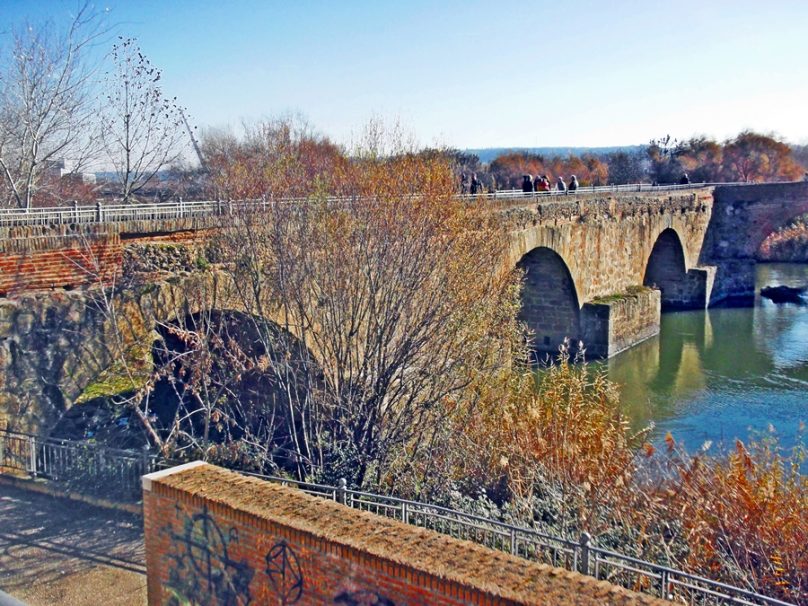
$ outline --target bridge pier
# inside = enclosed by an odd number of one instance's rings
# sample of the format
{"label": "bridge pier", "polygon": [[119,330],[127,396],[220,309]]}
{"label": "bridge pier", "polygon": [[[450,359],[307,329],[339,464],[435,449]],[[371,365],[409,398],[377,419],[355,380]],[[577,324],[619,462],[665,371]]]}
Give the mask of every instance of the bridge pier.
{"label": "bridge pier", "polygon": [[742,306],[753,305],[755,296],[755,269],[756,263],[754,259],[721,259],[715,266],[715,272],[714,285],[710,294],[709,305]]}
{"label": "bridge pier", "polygon": [[717,268],[713,266],[694,267],[687,271],[677,283],[668,285],[661,289],[661,311],[670,311],[696,309],[706,309],[709,305]]}
{"label": "bridge pier", "polygon": [[661,294],[660,290],[641,287],[636,287],[625,293],[600,298],[584,304],[581,313],[582,338],[586,349],[587,359],[609,358],[657,334],[660,328]]}

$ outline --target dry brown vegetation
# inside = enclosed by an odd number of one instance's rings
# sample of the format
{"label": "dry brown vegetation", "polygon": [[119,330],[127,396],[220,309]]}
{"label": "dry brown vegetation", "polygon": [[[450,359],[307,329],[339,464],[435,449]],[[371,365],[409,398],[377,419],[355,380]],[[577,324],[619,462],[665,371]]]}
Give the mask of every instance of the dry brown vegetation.
{"label": "dry brown vegetation", "polygon": [[563,352],[557,363],[537,376],[527,368],[512,367],[484,384],[487,391],[467,418],[459,415],[458,442],[466,456],[457,456],[457,480],[488,487],[488,495],[505,492],[509,513],[519,521],[575,539],[585,530],[597,536],[600,545],[650,560],[664,563],[768,595],[803,604],[808,593],[808,480],[799,471],[805,455],[801,446],[788,453],[781,452],[772,438],[746,445],[738,441],[734,452],[727,457],[691,456],[680,450],[670,435],[664,453],[643,442],[644,432],[632,434],[619,406],[614,387],[600,373],[570,363]]}
{"label": "dry brown vegetation", "polygon": [[[190,456],[331,483],[344,476],[355,486],[478,510],[569,537],[590,531],[600,545],[788,599],[805,601],[807,571],[808,485],[799,471],[800,458],[787,458],[770,445],[743,447],[727,459],[679,454],[671,437],[670,452],[657,453],[644,442],[645,433],[632,434],[619,406],[615,387],[602,375],[561,355],[556,364],[538,374],[529,365],[524,331],[517,321],[521,276],[502,271],[503,233],[492,219],[455,199],[456,179],[445,156],[418,154],[399,143],[383,154],[373,135],[347,159],[335,160],[327,143],[279,124],[263,126],[250,146],[234,138],[228,145],[240,149],[229,166],[227,152],[220,155],[217,175],[220,191],[252,195],[267,187],[265,212],[230,215],[207,254],[204,269],[226,288],[229,312],[216,315],[202,303],[189,306],[201,311],[162,325],[157,368],[144,392],[155,410],[162,388],[165,401],[156,418],[140,414],[166,455]],[[309,196],[305,205],[284,202],[290,194]]]}
{"label": "dry brown vegetation", "polygon": [[765,440],[747,445],[737,440],[734,451],[726,459],[701,456],[676,463],[678,477],[668,485],[663,514],[676,517],[681,526],[688,552],[683,561],[685,567],[709,577],[718,577],[741,586],[746,586],[763,593],[802,604],[808,599],[808,478],[801,474],[799,467],[805,458],[801,446],[789,453],[780,452],[775,441]]}
{"label": "dry brown vegetation", "polygon": [[802,216],[784,227],[769,235],[762,244],[758,253],[758,258],[766,261],[783,262],[808,262],[808,217]]}
{"label": "dry brown vegetation", "polygon": [[[370,472],[380,482],[393,457],[419,458],[447,417],[443,401],[458,396],[469,382],[471,371],[481,372],[504,361],[497,337],[508,276],[499,270],[505,239],[489,217],[455,199],[453,174],[447,164],[404,151],[384,157],[371,145],[356,152],[354,161],[330,172],[331,192],[340,196],[340,202],[331,202],[322,193],[311,196],[305,205],[289,205],[270,197],[265,215],[238,215],[224,231],[217,245],[224,271],[231,273],[243,306],[261,316],[278,318],[282,329],[305,345],[304,365],[311,380],[287,417],[298,472],[304,475],[340,472],[361,486]],[[267,351],[280,350],[267,333]],[[287,381],[286,373],[277,373],[277,381]]]}

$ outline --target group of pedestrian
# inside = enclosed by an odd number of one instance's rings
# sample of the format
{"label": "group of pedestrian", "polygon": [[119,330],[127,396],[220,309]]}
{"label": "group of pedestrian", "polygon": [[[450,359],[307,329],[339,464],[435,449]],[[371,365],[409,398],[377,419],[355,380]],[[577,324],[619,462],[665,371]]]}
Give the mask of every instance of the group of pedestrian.
{"label": "group of pedestrian", "polygon": [[[470,181],[467,175],[464,172],[461,176],[461,194],[470,194],[475,195],[484,193],[484,187],[482,182],[478,177],[476,173],[472,173]],[[489,191],[493,193],[495,190],[494,182],[492,176],[492,182]]]}
{"label": "group of pedestrian", "polygon": [[[535,179],[530,175],[523,175],[522,191],[525,193],[536,192],[546,192],[552,190],[552,185],[547,175],[538,175]],[[571,175],[569,185],[567,185],[562,176],[558,177],[556,183],[556,191],[577,191],[579,184],[576,175]]]}
{"label": "group of pedestrian", "polygon": [[[542,192],[548,192],[553,190],[553,185],[547,175],[538,175],[534,178],[532,175],[526,174],[523,176],[522,189],[523,193]],[[486,189],[482,182],[478,177],[476,173],[472,173],[470,177],[464,172],[460,179],[460,188],[463,195],[469,194],[474,195],[485,193]],[[555,189],[562,192],[575,191],[579,188],[579,183],[575,175],[571,175],[569,184],[567,184],[562,176],[558,177],[555,185]],[[487,190],[491,193],[496,192],[496,183],[493,176],[491,176],[491,184]]]}

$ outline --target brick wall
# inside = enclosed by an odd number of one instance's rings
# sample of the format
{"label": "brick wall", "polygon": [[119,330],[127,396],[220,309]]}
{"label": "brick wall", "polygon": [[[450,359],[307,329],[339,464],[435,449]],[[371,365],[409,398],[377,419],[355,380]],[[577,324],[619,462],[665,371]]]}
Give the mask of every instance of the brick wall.
{"label": "brick wall", "polygon": [[170,221],[138,221],[116,224],[94,224],[75,226],[67,225],[0,228],[0,296],[14,296],[29,291],[78,288],[102,280],[109,280],[122,269],[123,251],[125,246],[176,244],[199,246],[209,237],[211,220],[186,220]]}
{"label": "brick wall", "polygon": [[653,604],[661,602],[579,574],[536,564],[516,557],[303,494],[297,490],[246,477],[205,464],[191,464],[144,477],[144,515],[149,605],[169,604],[285,604],[400,605],[523,604],[584,605]]}
{"label": "brick wall", "polygon": [[122,254],[121,242],[118,234],[105,234],[91,237],[73,235],[35,236],[24,238],[13,238],[0,241],[0,296],[11,296],[27,291],[58,288],[74,288],[102,280],[109,280],[120,269]]}

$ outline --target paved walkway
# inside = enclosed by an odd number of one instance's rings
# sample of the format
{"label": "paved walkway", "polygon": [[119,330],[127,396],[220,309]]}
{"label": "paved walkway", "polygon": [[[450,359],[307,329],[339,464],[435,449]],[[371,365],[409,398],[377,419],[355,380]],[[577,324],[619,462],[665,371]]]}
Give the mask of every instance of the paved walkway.
{"label": "paved walkway", "polygon": [[119,606],[143,606],[146,602],[145,561],[141,519],[134,515],[95,507],[72,501],[26,491],[0,483],[0,589],[31,606],[47,605],[88,606],[102,605]]}

